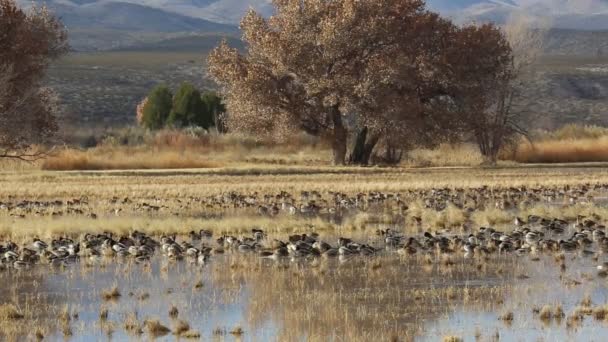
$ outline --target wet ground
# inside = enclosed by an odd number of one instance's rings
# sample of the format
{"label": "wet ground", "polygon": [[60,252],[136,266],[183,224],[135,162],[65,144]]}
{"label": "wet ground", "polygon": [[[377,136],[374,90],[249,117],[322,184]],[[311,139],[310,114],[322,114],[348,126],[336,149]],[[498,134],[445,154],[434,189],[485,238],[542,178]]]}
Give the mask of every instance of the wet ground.
{"label": "wet ground", "polygon": [[[215,257],[206,266],[194,265],[187,260],[171,261],[158,257],[144,263],[115,259],[84,259],[72,265],[55,268],[39,265],[29,270],[10,270],[0,273],[2,301],[17,302],[22,310],[32,312],[24,319],[13,323],[41,329],[48,340],[148,340],[153,336],[142,323],[147,319],[156,319],[173,331],[177,320],[185,321],[205,340],[283,341],[292,340],[405,340],[436,341],[448,336],[460,337],[466,341],[479,340],[524,341],[602,340],[608,332],[608,320],[590,314],[574,319],[576,308],[587,307],[592,311],[608,303],[608,291],[605,280],[598,276],[597,266],[606,257],[584,257],[576,253],[554,256],[542,255],[474,257],[466,258],[460,253],[452,256],[422,255],[404,257],[388,252],[372,258],[357,256],[345,259],[285,260],[277,261],[235,252]],[[130,314],[141,326],[141,332],[128,331],[125,324]],[[116,286],[121,296],[104,300],[103,292]],[[19,340],[25,336],[33,338],[34,329],[22,329],[21,333],[8,336]],[[541,313],[547,305],[554,314],[560,305],[563,312],[545,317]],[[161,340],[175,340],[173,332],[155,337]],[[178,316],[169,315],[173,306],[178,309]],[[100,318],[100,313],[106,310],[108,318]],[[500,319],[511,312],[512,319]],[[66,311],[71,314],[68,320],[63,316]]]}
{"label": "wet ground", "polygon": [[[517,252],[465,255],[461,246],[447,254],[428,248],[411,255],[389,248],[375,230],[390,228],[405,236],[420,236],[424,231],[441,232],[454,241],[454,235],[465,237],[481,228],[466,215],[462,224],[451,225],[447,195],[445,200],[417,210],[420,214],[418,225],[411,209],[402,209],[394,199],[365,206],[366,224],[348,229],[339,224],[355,217],[360,209],[348,208],[332,213],[325,209],[313,216],[336,225],[334,230],[321,231],[320,239],[336,247],[339,236],[345,236],[380,249],[374,256],[357,255],[333,257],[263,258],[255,252],[242,253],[228,247],[225,254],[214,254],[203,266],[188,259],[172,260],[157,250],[149,261],[137,263],[133,257],[82,257],[76,262],[64,262],[55,267],[43,262],[21,270],[11,267],[0,269],[0,340],[36,340],[43,336],[46,340],[97,341],[151,340],[171,341],[188,337],[204,340],[282,341],[439,341],[453,337],[452,341],[602,341],[608,334],[608,319],[607,256],[598,241],[569,253],[557,250]],[[608,203],[606,191],[597,191],[583,203],[572,203],[566,196],[535,201],[551,210],[576,212],[564,233],[556,234],[537,225],[531,228],[546,232],[544,238],[553,240],[570,239],[575,231],[576,214],[589,206],[602,213]],[[499,209],[509,213],[508,220],[491,226],[508,233],[515,229],[512,218],[523,214],[517,206]],[[267,245],[275,238],[287,241],[288,234],[271,232],[262,244]],[[445,227],[431,227],[432,219],[447,214]],[[13,303],[20,314],[9,316],[2,307]],[[593,229],[605,231],[606,216],[599,218]],[[150,322],[155,320],[168,329],[152,329]],[[313,229],[312,225],[301,227],[299,233]],[[493,198],[485,208],[495,207]],[[188,236],[178,236],[178,242],[183,242]],[[294,216],[313,217],[302,212]]]}

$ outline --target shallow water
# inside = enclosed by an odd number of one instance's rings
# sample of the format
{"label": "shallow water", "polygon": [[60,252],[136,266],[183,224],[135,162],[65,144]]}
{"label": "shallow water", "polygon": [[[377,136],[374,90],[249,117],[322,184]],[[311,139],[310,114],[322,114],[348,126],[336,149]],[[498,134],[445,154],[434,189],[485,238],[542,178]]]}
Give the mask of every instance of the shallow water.
{"label": "shallow water", "polygon": [[[561,272],[552,257],[504,256],[481,260],[477,258],[422,256],[404,258],[388,252],[374,258],[354,257],[348,260],[284,261],[263,260],[252,254],[229,253],[214,257],[209,264],[201,267],[184,260],[170,262],[160,255],[143,264],[115,259],[85,260],[59,269],[37,266],[30,270],[0,272],[2,301],[12,300],[24,306],[36,304],[36,324],[49,327],[49,340],[64,340],[63,332],[56,328],[58,315],[66,307],[79,316],[70,320],[73,341],[147,339],[149,335],[128,335],[123,326],[126,314],[136,312],[140,323],[146,318],[158,319],[171,329],[174,321],[168,314],[172,304],[179,309],[179,318],[184,320],[206,340],[328,340],[413,339],[423,341],[437,341],[448,335],[460,336],[466,340],[493,340],[497,334],[501,341],[540,340],[601,340],[608,332],[608,325],[587,315],[577,327],[570,327],[565,317],[544,322],[532,310],[547,305],[561,304],[567,317],[587,294],[595,306],[607,303],[608,293],[605,280],[596,276],[596,261],[573,254],[566,256],[567,271]],[[122,295],[117,300],[105,301],[100,293],[116,284]],[[499,315],[509,311],[515,315],[510,325],[498,319]],[[99,317],[100,308],[108,308],[108,321],[102,322]],[[239,326],[245,333],[241,336],[233,336],[228,332]],[[174,340],[175,336],[168,334],[158,340]],[[139,299],[146,292],[150,298]],[[200,280],[203,287],[194,288]]]}
{"label": "shallow water", "polygon": [[[34,330],[41,329],[48,340],[96,341],[103,340],[148,340],[153,337],[143,327],[143,335],[128,333],[124,326],[127,316],[135,314],[140,325],[147,319],[156,319],[172,330],[177,320],[168,313],[173,305],[180,311],[177,319],[188,322],[192,330],[200,333],[202,340],[284,341],[346,341],[397,340],[438,341],[447,336],[456,336],[468,341],[476,340],[527,341],[603,340],[608,334],[608,320],[586,315],[580,320],[572,320],[574,311],[585,297],[590,297],[592,309],[608,304],[607,280],[598,276],[597,266],[608,260],[605,255],[597,254],[595,258],[566,253],[563,270],[554,255],[522,256],[511,254],[465,257],[460,250],[451,256],[419,253],[414,256],[401,256],[389,249],[373,257],[355,256],[350,258],[286,259],[277,261],[261,258],[257,255],[234,252],[212,256],[208,264],[200,266],[186,260],[172,261],[158,252],[149,262],[139,264],[130,259],[111,258],[83,259],[76,263],[56,268],[45,265],[37,265],[27,270],[0,270],[0,303],[16,303],[27,318],[0,326],[0,339],[33,339]],[[363,231],[341,231],[341,226],[320,238],[335,245],[338,235],[347,235],[357,241],[384,248],[383,242],[372,233],[377,228],[409,229],[403,233],[415,231],[405,216],[380,206],[367,208],[370,220]],[[542,320],[538,312],[545,306],[561,306],[565,316]],[[355,209],[321,217],[337,224],[357,213]],[[102,294],[115,285],[122,295],[114,300],[104,300]],[[608,206],[608,197],[604,191],[594,196],[595,206]],[[548,206],[570,205],[565,198],[542,202]],[[513,230],[512,223],[494,225],[496,229]],[[170,332],[157,340],[172,341],[177,338]],[[72,314],[69,321],[59,319],[65,309]],[[511,312],[513,321],[500,320],[500,316]],[[560,236],[546,235],[557,240],[571,235],[571,230]],[[244,331],[240,336],[229,333],[238,326]],[[107,320],[99,319],[102,309],[108,309]],[[65,336],[66,326],[72,334]],[[427,229],[424,222],[418,230]],[[275,237],[285,240],[285,235]]]}

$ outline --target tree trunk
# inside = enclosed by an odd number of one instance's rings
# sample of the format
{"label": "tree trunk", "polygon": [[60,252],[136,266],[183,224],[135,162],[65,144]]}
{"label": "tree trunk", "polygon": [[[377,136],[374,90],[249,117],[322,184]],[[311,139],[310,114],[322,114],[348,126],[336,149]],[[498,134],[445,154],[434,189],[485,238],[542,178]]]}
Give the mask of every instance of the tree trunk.
{"label": "tree trunk", "polygon": [[347,146],[347,132],[344,126],[339,108],[339,104],[335,104],[331,109],[331,116],[333,123],[333,141],[332,146],[334,158],[334,165],[344,165],[345,161]]}
{"label": "tree trunk", "polygon": [[380,139],[380,134],[373,134],[365,145],[363,157],[363,161],[364,165],[368,165],[374,148]]}
{"label": "tree trunk", "polygon": [[372,152],[374,148],[380,139],[380,135],[378,134],[371,135],[368,140],[368,129],[369,128],[365,127],[358,133],[355,145],[349,159],[350,164],[364,165],[368,165],[371,157]]}
{"label": "tree trunk", "polygon": [[353,149],[348,161],[352,164],[362,164],[364,156],[365,149],[365,145],[367,138],[368,127],[364,127],[357,135]]}

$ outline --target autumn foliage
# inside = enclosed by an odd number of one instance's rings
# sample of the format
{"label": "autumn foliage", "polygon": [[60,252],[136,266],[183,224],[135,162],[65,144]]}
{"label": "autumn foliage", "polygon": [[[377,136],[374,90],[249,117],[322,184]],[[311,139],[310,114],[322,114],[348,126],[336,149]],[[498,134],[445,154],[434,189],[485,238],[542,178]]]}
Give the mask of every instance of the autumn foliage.
{"label": "autumn foliage", "polygon": [[252,10],[242,19],[241,26],[247,49],[243,54],[223,43],[210,54],[208,61],[210,74],[221,87],[230,114],[228,124],[231,129],[288,139],[292,132],[302,130],[314,135],[331,137],[335,164],[342,164],[346,161],[348,137],[359,133],[357,150],[367,157],[377,144],[387,146],[427,145],[450,139],[470,130],[470,116],[481,114],[490,104],[495,88],[489,85],[508,80],[511,50],[502,32],[493,25],[459,27],[425,8],[423,0],[332,1],[328,0],[274,0],[275,15],[267,19]]}
{"label": "autumn foliage", "polygon": [[50,61],[68,51],[66,30],[59,20],[50,14],[46,8],[34,6],[27,12],[19,8],[13,0],[0,0],[0,157],[23,159],[28,160],[37,158],[40,154],[29,152],[30,145],[45,143],[54,135],[58,128],[55,116],[56,108],[55,96],[51,90],[43,87],[42,82]]}

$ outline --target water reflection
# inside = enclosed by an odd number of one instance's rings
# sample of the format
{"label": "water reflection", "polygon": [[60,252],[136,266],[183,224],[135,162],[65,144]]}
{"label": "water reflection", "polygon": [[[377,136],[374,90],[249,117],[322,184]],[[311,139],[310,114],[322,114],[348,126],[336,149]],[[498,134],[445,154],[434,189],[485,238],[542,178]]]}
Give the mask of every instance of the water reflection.
{"label": "water reflection", "polygon": [[[144,264],[101,259],[95,262],[83,259],[79,264],[61,269],[51,269],[41,266],[28,271],[7,271],[0,273],[1,302],[14,302],[29,313],[19,324],[23,329],[17,334],[14,329],[3,329],[4,338],[19,340],[24,337],[32,337],[35,328],[41,328],[51,340],[67,338],[77,341],[102,340],[148,339],[149,335],[130,335],[124,328],[127,315],[135,315],[140,323],[147,319],[157,319],[172,330],[177,320],[168,314],[174,305],[179,311],[177,319],[184,320],[206,340],[358,340],[439,340],[447,335],[459,336],[466,340],[499,338],[503,340],[562,340],[566,339],[585,340],[601,337],[608,332],[607,326],[590,316],[585,318],[575,327],[567,324],[567,318],[545,324],[534,310],[547,305],[561,305],[568,317],[587,294],[595,306],[606,303],[608,292],[604,281],[596,277],[593,262],[573,255],[566,257],[567,270],[562,272],[551,256],[532,257],[496,256],[490,258],[426,255],[403,258],[391,253],[373,258],[356,257],[348,260],[331,259],[301,260],[293,262],[288,259],[278,262],[249,255],[227,253],[201,268],[185,261],[172,262],[156,257]],[[67,337],[57,323],[66,309],[72,317],[67,324],[72,334]],[[115,300],[105,301],[100,293],[116,285],[122,295]],[[513,321],[509,323],[497,319],[503,312],[513,312]],[[245,332],[239,336],[229,334],[238,326]],[[168,334],[158,340],[174,340],[175,336]],[[99,319],[104,308],[108,311],[107,319]]]}

